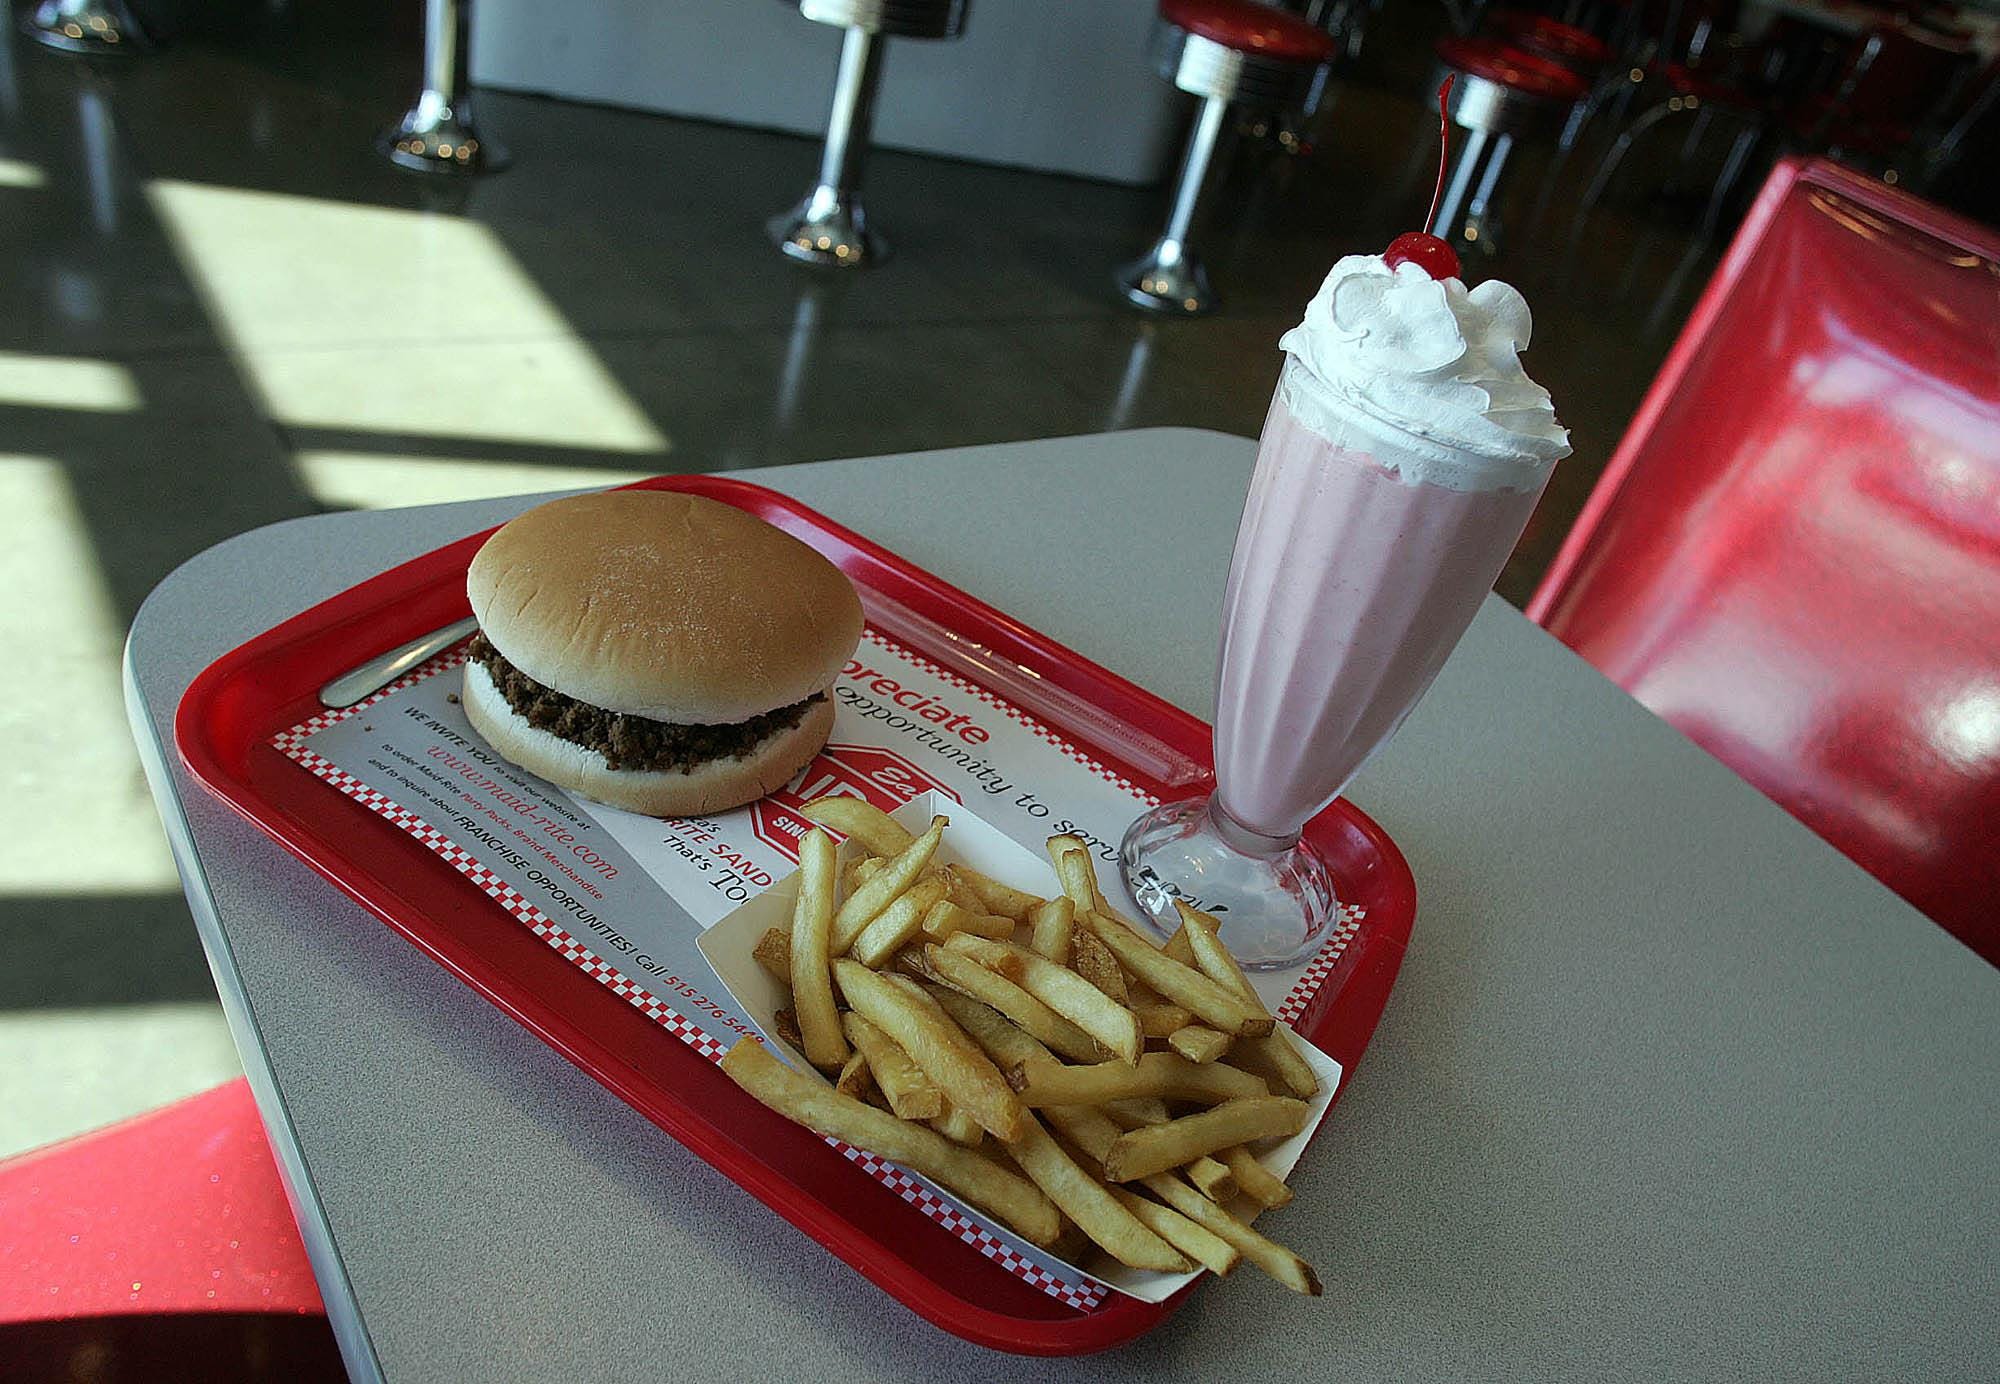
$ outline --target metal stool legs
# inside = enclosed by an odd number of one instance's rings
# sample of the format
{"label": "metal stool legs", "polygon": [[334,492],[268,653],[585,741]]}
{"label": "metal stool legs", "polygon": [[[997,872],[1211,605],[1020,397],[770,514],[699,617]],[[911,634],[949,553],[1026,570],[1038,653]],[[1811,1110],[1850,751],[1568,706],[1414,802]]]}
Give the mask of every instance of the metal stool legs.
{"label": "metal stool legs", "polygon": [[154,46],[130,14],[123,0],[45,0],[21,19],[22,32],[51,49],[80,54],[104,54],[146,51]]}
{"label": "metal stool legs", "polygon": [[1462,214],[1490,139],[1489,132],[1481,127],[1460,130],[1460,147],[1432,222],[1426,229],[1428,233],[1446,241],[1454,240],[1463,223]]}
{"label": "metal stool legs", "polygon": [[380,135],[376,147],[398,166],[417,172],[450,175],[497,171],[508,162],[505,149],[479,136],[473,120],[470,94],[468,49],[470,0],[426,0],[422,89],[398,125]]}
{"label": "metal stool legs", "polygon": [[793,210],[772,219],[767,226],[774,243],[789,257],[817,266],[860,268],[880,261],[888,254],[888,245],[869,231],[858,193],[871,132],[883,52],[880,36],[858,27],[846,29],[817,185]]}
{"label": "metal stool legs", "polygon": [[1115,280],[1126,299],[1141,308],[1165,314],[1192,316],[1211,312],[1217,304],[1205,271],[1189,243],[1196,212],[1230,104],[1224,97],[1206,98],[1190,141],[1166,230],[1145,255],[1119,270]]}

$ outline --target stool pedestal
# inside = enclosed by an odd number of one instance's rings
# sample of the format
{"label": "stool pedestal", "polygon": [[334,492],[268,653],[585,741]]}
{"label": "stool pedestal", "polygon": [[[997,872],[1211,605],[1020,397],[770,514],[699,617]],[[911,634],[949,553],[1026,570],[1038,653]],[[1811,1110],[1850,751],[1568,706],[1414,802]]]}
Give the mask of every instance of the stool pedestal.
{"label": "stool pedestal", "polygon": [[470,0],[426,0],[422,87],[415,101],[398,124],[378,137],[377,148],[396,165],[414,172],[451,176],[498,171],[509,161],[506,150],[479,135],[472,117],[468,52]]}
{"label": "stool pedestal", "polygon": [[1162,0],[1152,45],[1155,70],[1202,102],[1180,170],[1165,230],[1144,255],[1116,271],[1113,280],[1124,299],[1143,310],[1166,315],[1193,316],[1213,312],[1218,302],[1191,241],[1204,190],[1230,110],[1296,111],[1325,80],[1337,50],[1331,37],[1294,14],[1249,0]]}
{"label": "stool pedestal", "polygon": [[817,184],[794,209],[771,220],[767,228],[776,246],[793,259],[823,267],[862,268],[881,261],[888,253],[887,244],[869,230],[859,195],[860,180],[870,140],[884,49],[877,35],[862,28],[848,28],[845,35]]}
{"label": "stool pedestal", "polygon": [[23,15],[19,24],[23,33],[49,48],[76,54],[122,54],[147,51],[155,47],[128,10],[123,0],[44,0],[35,9]]}
{"label": "stool pedestal", "polygon": [[1136,306],[1155,312],[1199,316],[1213,310],[1216,301],[1202,264],[1188,243],[1201,193],[1205,185],[1230,105],[1225,97],[1211,97],[1204,101],[1184,160],[1166,230],[1146,254],[1117,270],[1116,281],[1125,298]]}

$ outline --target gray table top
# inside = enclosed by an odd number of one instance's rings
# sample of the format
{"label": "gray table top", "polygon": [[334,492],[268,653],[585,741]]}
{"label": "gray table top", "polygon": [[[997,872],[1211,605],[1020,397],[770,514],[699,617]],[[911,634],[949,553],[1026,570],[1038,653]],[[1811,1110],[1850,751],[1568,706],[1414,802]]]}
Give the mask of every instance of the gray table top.
{"label": "gray table top", "polygon": [[[181,690],[212,657],[337,589],[522,508],[511,500],[293,521],[225,542],[171,575],[137,615],[127,655],[132,710],[218,979],[355,1369],[395,1380],[652,1379],[753,1372],[760,1377],[1155,1379],[1220,1377],[1998,1378],[2000,976],[1496,599],[1490,600],[1427,700],[1352,791],[1411,859],[1422,898],[1412,946],[1376,1039],[1299,1175],[1300,1197],[1268,1222],[1318,1266],[1329,1293],[1310,1304],[1247,1272],[1209,1289],[1150,1338],[1080,1362],[1019,1362],[955,1340],[908,1313],[624,1106],[192,784],[164,745]],[[1190,709],[1207,715],[1223,575],[1254,448],[1237,437],[1161,430],[758,471],[754,474]]]}

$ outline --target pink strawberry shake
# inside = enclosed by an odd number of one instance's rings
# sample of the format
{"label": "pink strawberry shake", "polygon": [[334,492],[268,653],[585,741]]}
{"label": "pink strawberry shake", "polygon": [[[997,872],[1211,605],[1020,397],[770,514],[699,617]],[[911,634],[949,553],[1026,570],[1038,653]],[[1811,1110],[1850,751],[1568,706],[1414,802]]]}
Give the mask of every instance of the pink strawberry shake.
{"label": "pink strawberry shake", "polygon": [[1297,326],[1280,340],[1289,355],[1265,426],[1227,588],[1215,734],[1219,806],[1229,823],[1275,843],[1290,837],[1334,798],[1422,698],[1497,577],[1569,442],[1545,391],[1526,376],[1517,357],[1532,333],[1529,309],[1517,290],[1492,280],[1469,290],[1456,277],[1437,281],[1416,264],[1389,265],[1379,256],[1351,256],[1338,261]]}

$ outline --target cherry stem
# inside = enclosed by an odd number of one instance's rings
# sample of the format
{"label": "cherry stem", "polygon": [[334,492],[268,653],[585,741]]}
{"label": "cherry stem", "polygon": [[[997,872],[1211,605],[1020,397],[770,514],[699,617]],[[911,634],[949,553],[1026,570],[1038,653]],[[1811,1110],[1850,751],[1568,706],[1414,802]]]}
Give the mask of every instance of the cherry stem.
{"label": "cherry stem", "polygon": [[1456,72],[1446,76],[1438,91],[1440,118],[1440,147],[1439,168],[1432,201],[1424,223],[1424,228],[1428,231],[1433,222],[1440,202],[1447,169],[1448,158],[1450,121],[1448,115],[1448,96],[1455,82]]}

